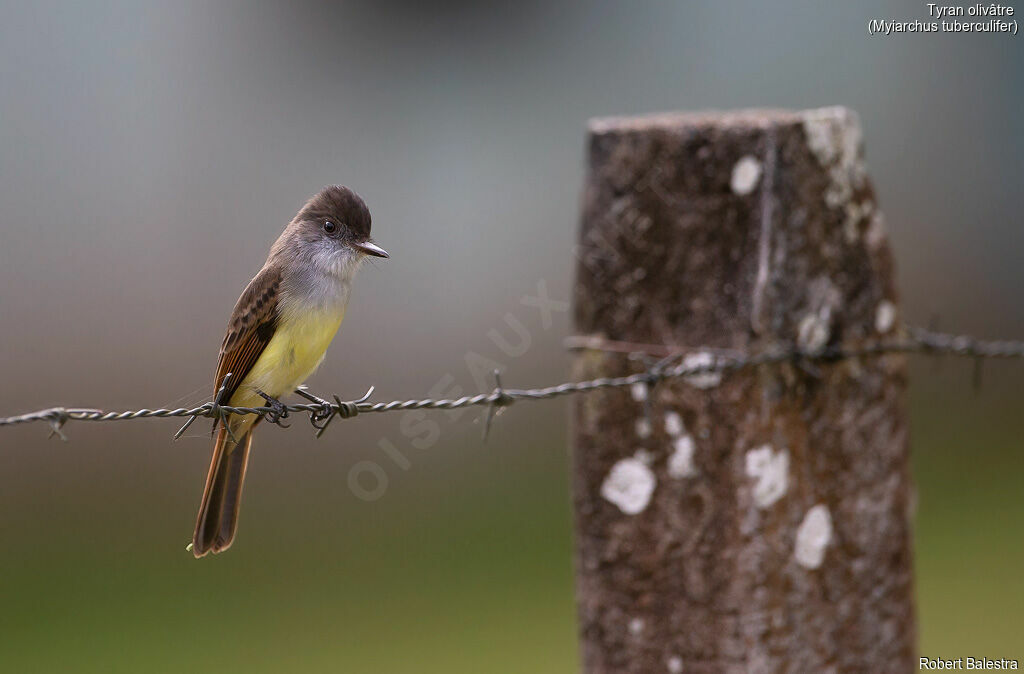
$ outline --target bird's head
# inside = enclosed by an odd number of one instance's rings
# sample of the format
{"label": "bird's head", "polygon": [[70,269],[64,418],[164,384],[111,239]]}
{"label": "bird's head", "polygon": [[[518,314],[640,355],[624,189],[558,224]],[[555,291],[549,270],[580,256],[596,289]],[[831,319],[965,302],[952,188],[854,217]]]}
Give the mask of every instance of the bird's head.
{"label": "bird's head", "polygon": [[390,255],[371,240],[371,217],[365,202],[351,189],[336,184],[326,187],[310,199],[300,210],[290,224],[286,233],[288,241],[308,263],[329,274],[343,278],[349,277],[367,256],[386,258]]}

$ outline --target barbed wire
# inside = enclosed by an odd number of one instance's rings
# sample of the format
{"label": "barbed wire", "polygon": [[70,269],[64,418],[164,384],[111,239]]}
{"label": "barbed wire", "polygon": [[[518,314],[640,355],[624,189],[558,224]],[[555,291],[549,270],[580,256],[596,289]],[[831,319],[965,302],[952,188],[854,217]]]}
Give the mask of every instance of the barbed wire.
{"label": "barbed wire", "polygon": [[[853,346],[835,345],[813,350],[793,345],[768,349],[757,354],[745,354],[721,349],[679,347],[621,342],[592,337],[570,337],[565,342],[570,349],[624,353],[646,362],[645,371],[618,377],[606,377],[529,389],[507,389],[502,386],[499,372],[495,372],[495,388],[490,392],[448,399],[433,398],[370,402],[373,386],[359,399],[343,402],[336,394],[331,402],[299,390],[311,402],[273,407],[238,407],[207,402],[193,407],[143,409],[115,412],[89,408],[53,407],[24,414],[0,418],[0,427],[42,421],[50,424],[51,432],[66,440],[62,427],[69,421],[108,422],[147,418],[189,418],[175,436],[176,440],[199,417],[223,420],[232,414],[241,415],[253,414],[272,418],[277,424],[290,413],[308,413],[319,438],[335,417],[350,418],[360,414],[416,410],[450,410],[475,406],[488,406],[484,430],[485,438],[496,412],[520,400],[543,400],[609,388],[629,387],[639,384],[651,386],[665,379],[695,378],[705,375],[725,375],[741,370],[782,363],[824,363],[901,353],[916,353],[935,356],[949,355],[974,359],[976,384],[979,380],[981,362],[986,359],[1024,359],[1024,341],[1006,340],[987,340],[911,327],[895,338]],[[686,358],[701,353],[701,358]]]}

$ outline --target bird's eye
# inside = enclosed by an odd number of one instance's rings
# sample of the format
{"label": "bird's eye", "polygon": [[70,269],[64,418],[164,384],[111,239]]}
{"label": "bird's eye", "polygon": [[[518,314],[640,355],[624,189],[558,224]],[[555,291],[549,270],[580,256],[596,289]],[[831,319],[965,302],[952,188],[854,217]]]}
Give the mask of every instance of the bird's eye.
{"label": "bird's eye", "polygon": [[337,225],[331,221],[325,221],[323,225],[323,230],[329,234],[334,233],[337,229]]}

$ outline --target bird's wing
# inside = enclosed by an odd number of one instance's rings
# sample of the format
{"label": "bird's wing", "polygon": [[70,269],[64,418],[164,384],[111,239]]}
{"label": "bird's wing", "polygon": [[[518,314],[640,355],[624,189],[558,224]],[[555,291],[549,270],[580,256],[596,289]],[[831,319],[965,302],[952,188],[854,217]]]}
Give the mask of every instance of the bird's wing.
{"label": "bird's wing", "polygon": [[[217,404],[226,405],[258,359],[276,331],[281,277],[279,270],[265,267],[246,287],[235,306],[220,352],[214,391]],[[231,377],[221,391],[225,376],[229,373]]]}

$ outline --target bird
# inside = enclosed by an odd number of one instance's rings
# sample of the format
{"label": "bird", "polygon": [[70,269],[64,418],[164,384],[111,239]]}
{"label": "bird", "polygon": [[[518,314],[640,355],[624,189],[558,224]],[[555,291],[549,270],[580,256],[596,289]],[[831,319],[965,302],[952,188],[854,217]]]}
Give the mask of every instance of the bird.
{"label": "bird", "polygon": [[[213,452],[196,521],[191,550],[196,558],[228,549],[236,537],[242,490],[255,428],[264,418],[277,424],[288,413],[280,398],[294,391],[301,393],[300,385],[318,368],[344,317],[354,276],[368,257],[389,258],[389,254],[371,239],[371,215],[365,203],[352,189],[339,185],[329,185],[308,200],[291,220],[271,248],[265,264],[242,292],[234,308],[220,349],[214,384],[214,404],[238,407],[270,406],[271,411],[261,415],[227,414],[215,420]],[[325,402],[303,393],[309,399]]]}

